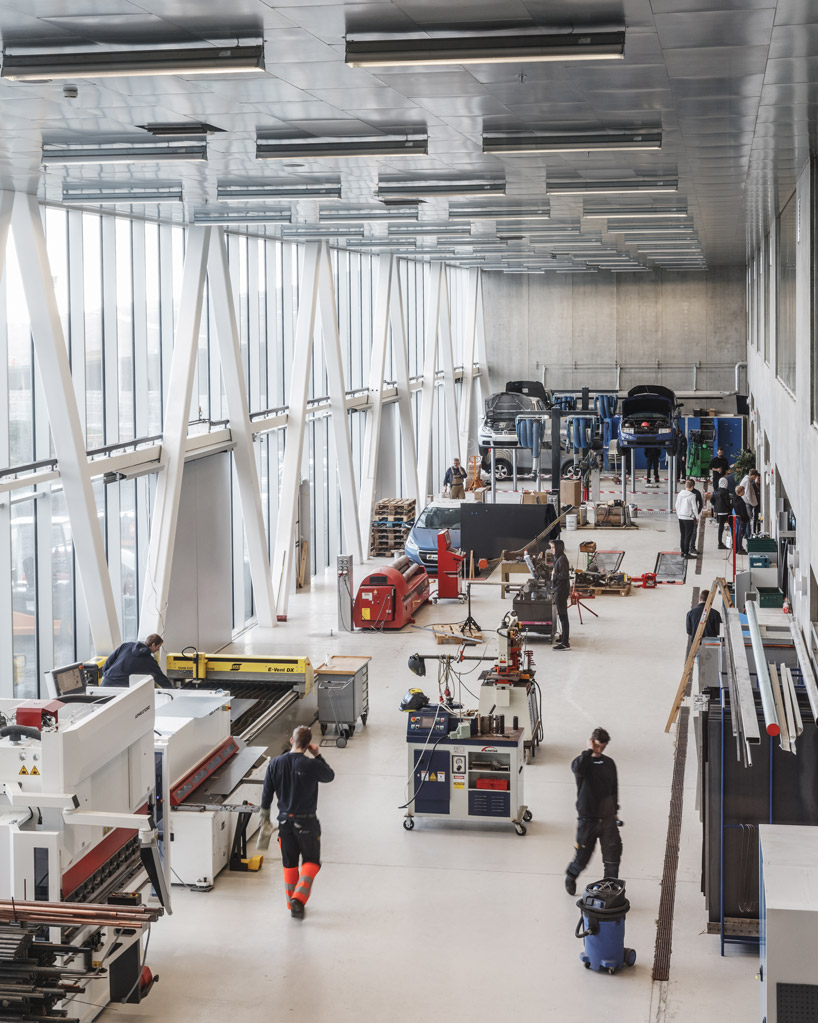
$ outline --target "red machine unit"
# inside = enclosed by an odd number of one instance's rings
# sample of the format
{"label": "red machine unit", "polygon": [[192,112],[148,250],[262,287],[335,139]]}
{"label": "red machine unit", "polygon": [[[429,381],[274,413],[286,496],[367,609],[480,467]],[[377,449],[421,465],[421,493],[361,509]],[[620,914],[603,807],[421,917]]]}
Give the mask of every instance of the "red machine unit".
{"label": "red machine unit", "polygon": [[429,579],[425,569],[403,556],[384,568],[376,570],[365,577],[358,590],[353,607],[353,620],[355,628],[398,629],[414,621],[413,614],[429,597]]}
{"label": "red machine unit", "polygon": [[61,700],[30,700],[18,705],[16,712],[16,723],[21,726],[32,727],[42,730],[44,726],[57,721],[60,709],[65,705]]}
{"label": "red machine unit", "polygon": [[437,574],[437,591],[435,599],[460,599],[460,565],[465,560],[463,555],[458,551],[452,548],[449,529],[438,531],[437,540],[438,553]]}

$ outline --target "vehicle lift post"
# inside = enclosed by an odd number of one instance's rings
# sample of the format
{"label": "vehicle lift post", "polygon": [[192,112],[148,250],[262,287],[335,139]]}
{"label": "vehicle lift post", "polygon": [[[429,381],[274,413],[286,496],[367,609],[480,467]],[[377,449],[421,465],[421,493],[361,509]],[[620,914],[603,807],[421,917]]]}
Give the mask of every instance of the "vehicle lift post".
{"label": "vehicle lift post", "polygon": [[560,494],[561,454],[561,428],[562,424],[561,409],[557,407],[553,407],[550,412],[551,420],[551,450],[552,456],[551,479],[551,493],[556,495],[556,505],[559,510]]}

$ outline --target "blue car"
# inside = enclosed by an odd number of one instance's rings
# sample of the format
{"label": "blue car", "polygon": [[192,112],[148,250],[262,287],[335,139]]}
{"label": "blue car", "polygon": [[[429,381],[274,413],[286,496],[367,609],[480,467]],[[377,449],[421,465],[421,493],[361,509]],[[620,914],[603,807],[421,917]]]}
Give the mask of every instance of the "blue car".
{"label": "blue car", "polygon": [[406,540],[405,553],[411,560],[425,568],[429,573],[436,574],[438,555],[437,538],[440,530],[449,528],[452,548],[460,547],[460,502],[440,500],[427,505],[416,520]]}
{"label": "blue car", "polygon": [[677,403],[674,391],[659,385],[639,385],[632,388],[622,403],[618,430],[619,448],[623,449],[653,447],[661,448],[673,455],[676,451],[680,427],[679,409],[682,403]]}

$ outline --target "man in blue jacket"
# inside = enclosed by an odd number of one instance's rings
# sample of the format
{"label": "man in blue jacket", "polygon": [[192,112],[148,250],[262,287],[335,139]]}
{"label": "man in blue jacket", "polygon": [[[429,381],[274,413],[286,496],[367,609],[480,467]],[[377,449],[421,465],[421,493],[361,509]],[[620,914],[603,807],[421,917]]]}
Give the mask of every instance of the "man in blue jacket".
{"label": "man in blue jacket", "polygon": [[142,642],[127,642],[122,644],[106,659],[103,671],[102,686],[129,687],[131,675],[151,675],[159,686],[171,686],[170,681],[154,658],[163,643],[162,637],[156,634],[151,634]]}

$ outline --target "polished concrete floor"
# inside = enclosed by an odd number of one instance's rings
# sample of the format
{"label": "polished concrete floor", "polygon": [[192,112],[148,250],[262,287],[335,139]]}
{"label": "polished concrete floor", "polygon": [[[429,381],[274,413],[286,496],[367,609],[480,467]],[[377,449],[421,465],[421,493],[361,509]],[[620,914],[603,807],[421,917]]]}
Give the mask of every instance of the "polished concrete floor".
{"label": "polished concrete floor", "polygon": [[[757,955],[739,950],[720,958],[718,937],[706,935],[706,911],[700,889],[701,826],[695,808],[695,750],[691,733],[669,983],[653,983],[651,978],[676,734],[663,732],[686,652],[684,621],[694,588],[730,571],[716,548],[715,527],[706,525],[702,574],[691,560],[686,584],[592,600],[598,618],[571,610],[572,651],[561,653],[533,640],[537,673],[544,695],[545,741],[525,776],[525,800],[535,816],[524,838],[507,825],[489,827],[420,821],[411,833],[401,827],[408,780],[404,717],[397,708],[404,691],[421,682],[406,669],[408,654],[442,652],[424,625],[462,620],[465,610],[456,602],[423,607],[416,626],[400,632],[337,634],[334,573],[314,581],[312,592],[292,598],[288,624],[273,630],[252,630],[233,646],[237,650],[308,654],[316,665],[332,652],[371,655],[371,718],[345,749],[325,749],[337,780],[322,789],[319,808],[323,829],[323,865],[303,923],[286,913],[278,856],[272,847],[259,874],[223,874],[210,894],[174,889],[174,913],[152,929],[148,962],[161,979],[143,1005],[110,1008],[105,1019],[220,1022],[232,1019],[376,1020],[387,1023],[444,1018],[456,1023],[519,1018],[571,1023],[600,1018],[625,1023],[711,1023],[758,1019]],[[578,957],[582,943],[573,936],[579,912],[562,885],[573,847],[575,785],[569,764],[598,724],[613,736],[608,752],[618,763],[624,848],[622,868],[632,908],[627,920],[627,943],[638,952],[636,966],[613,977],[584,970]],[[634,576],[653,569],[657,551],[679,549],[676,519],[665,515],[666,495],[639,493],[638,504],[655,513],[640,516],[638,531],[592,530],[563,534],[571,561],[577,561],[579,540],[595,539],[600,548],[626,550],[622,569]],[[500,600],[499,587],[476,587],[472,612],[496,650],[495,630],[511,602]],[[300,703],[269,739],[272,754],[280,752],[291,724],[312,720],[315,704],[309,699]],[[583,879],[594,880],[602,871],[597,853]],[[422,680],[428,695],[434,697],[435,679]]]}

